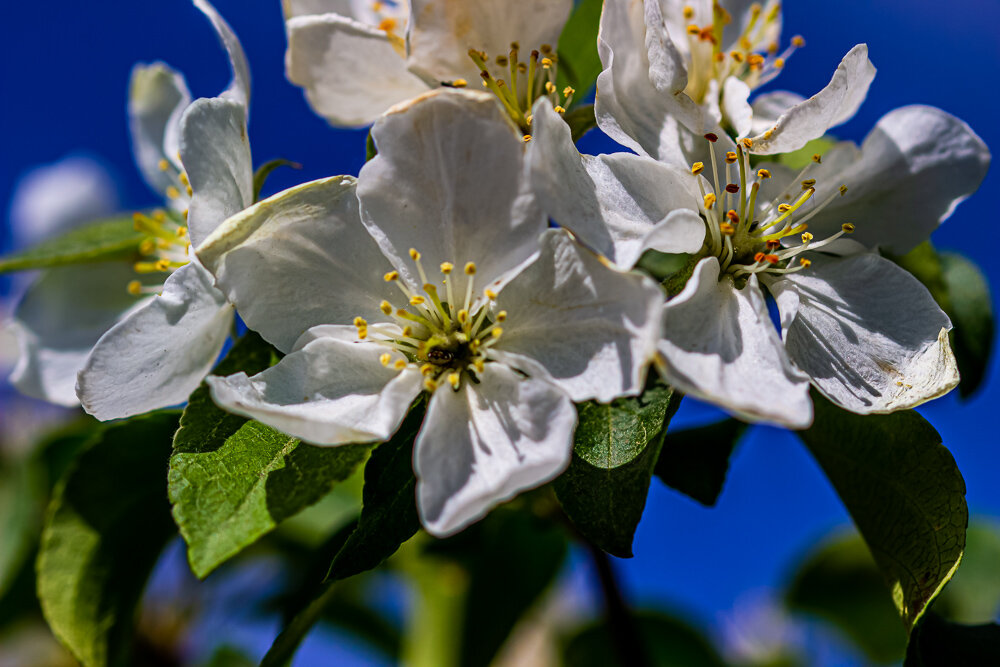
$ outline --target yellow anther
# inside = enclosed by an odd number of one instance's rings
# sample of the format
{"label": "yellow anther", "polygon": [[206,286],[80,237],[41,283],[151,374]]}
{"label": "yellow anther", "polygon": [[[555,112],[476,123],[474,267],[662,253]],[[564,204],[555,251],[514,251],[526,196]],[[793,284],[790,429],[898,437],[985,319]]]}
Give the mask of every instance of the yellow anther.
{"label": "yellow anther", "polygon": [[845,223],[842,225],[842,229],[844,232],[849,234],[854,232],[855,230],[855,225],[851,223]]}
{"label": "yellow anther", "polygon": [[816,184],[816,179],[806,179],[801,182],[801,186],[803,190],[807,190],[814,187]]}
{"label": "yellow anther", "polygon": [[152,218],[159,223],[163,223],[167,221],[167,216],[165,211],[161,209],[157,209],[152,212]]}
{"label": "yellow anther", "polygon": [[397,21],[390,17],[382,19],[378,25],[378,29],[379,29],[387,33],[391,33],[396,29],[397,25]]}
{"label": "yellow anther", "polygon": [[421,257],[421,255],[416,249],[412,248],[408,251],[410,256],[413,261],[419,261]]}
{"label": "yellow anther", "polygon": [[440,266],[441,272],[446,275],[450,274],[454,268],[453,264],[449,262],[443,262]]}
{"label": "yellow anther", "polygon": [[181,226],[177,228],[176,234],[178,238],[185,238],[188,233],[188,228],[185,226]]}
{"label": "yellow anther", "polygon": [[725,235],[730,236],[734,234],[736,230],[735,226],[727,222],[722,222],[719,226],[720,231]]}
{"label": "yellow anther", "polygon": [[739,143],[747,150],[752,150],[753,146],[753,141],[750,137],[741,139]]}
{"label": "yellow anther", "polygon": [[691,20],[694,16],[695,12],[694,8],[689,5],[685,5],[683,9],[683,15],[686,20]]}
{"label": "yellow anther", "polygon": [[472,262],[467,262],[464,268],[464,273],[467,275],[474,275],[476,272],[476,265]]}
{"label": "yellow anther", "polygon": [[773,65],[776,69],[780,69],[784,67],[785,63],[785,60],[781,58],[776,58],[773,63]]}
{"label": "yellow anther", "polygon": [[473,365],[477,373],[482,374],[485,368],[485,362],[480,358],[478,358],[473,361]]}
{"label": "yellow anther", "polygon": [[396,271],[391,271],[384,274],[384,281],[389,282],[395,281],[399,279],[399,273]]}
{"label": "yellow anther", "polygon": [[145,239],[140,243],[139,248],[139,252],[144,255],[148,255],[153,254],[156,250],[156,243],[151,239]]}
{"label": "yellow anther", "polygon": [[784,213],[790,210],[792,206],[786,203],[781,203],[783,204],[779,204],[778,209],[779,212]]}
{"label": "yellow anther", "polygon": [[814,163],[821,164],[822,158],[823,157],[819,154],[814,154],[811,159]]}
{"label": "yellow anther", "polygon": [[507,318],[507,311],[503,310],[505,311],[499,311],[496,316],[496,320],[499,324],[500,323],[504,322]]}
{"label": "yellow anther", "polygon": [[550,81],[547,81],[545,85],[546,92],[550,94],[552,94],[556,92],[556,87],[554,83]]}
{"label": "yellow anther", "polygon": [[384,367],[388,367],[392,359],[392,355],[389,353],[383,353],[379,358],[380,362]]}
{"label": "yellow anther", "polygon": [[694,162],[691,167],[691,173],[695,175],[699,174],[703,171],[705,166],[703,162]]}
{"label": "yellow anther", "polygon": [[431,378],[426,378],[424,382],[424,386],[426,390],[432,392],[436,390],[438,386],[437,382]]}
{"label": "yellow anther", "polygon": [[554,106],[554,111],[559,114],[564,114],[566,110],[565,109],[565,108],[559,105]]}
{"label": "yellow anther", "polygon": [[812,241],[814,237],[811,233],[807,232],[806,232],[801,235],[801,239],[803,243],[808,243]]}
{"label": "yellow anther", "polygon": [[810,260],[806,258],[800,258],[799,261],[800,265],[807,268],[811,265],[811,260]]}
{"label": "yellow anther", "polygon": [[805,45],[805,41],[803,37],[799,35],[797,35],[792,38],[791,42],[795,47],[800,48]]}
{"label": "yellow anther", "polygon": [[404,338],[408,338],[412,335],[413,331],[411,326],[408,325],[403,328],[401,333]]}
{"label": "yellow anther", "polygon": [[841,185],[839,189],[840,195],[842,196],[846,194],[848,190],[848,188],[845,183],[845,185]]}
{"label": "yellow anther", "polygon": [[574,88],[570,86],[566,86],[563,90],[563,96],[565,97],[569,97],[575,93],[576,92]]}
{"label": "yellow anther", "polygon": [[495,327],[491,332],[492,337],[495,339],[499,338],[502,334],[504,330],[500,327]]}
{"label": "yellow anther", "polygon": [[532,123],[533,119],[533,114],[528,114],[525,118],[525,120],[526,124],[530,127]]}
{"label": "yellow anther", "polygon": [[393,365],[396,370],[402,370],[406,368],[407,362],[403,359],[397,359]]}
{"label": "yellow anther", "polygon": [[423,305],[426,301],[425,297],[418,295],[413,295],[410,299],[410,304],[416,306]]}
{"label": "yellow anther", "polygon": [[[554,61],[549,57],[544,57],[546,58],[542,58],[540,62],[545,69],[550,69]],[[552,90],[548,92],[553,92]]]}
{"label": "yellow anther", "polygon": [[452,81],[451,86],[455,88],[465,88],[468,84],[467,80],[463,78],[459,78]]}
{"label": "yellow anther", "polygon": [[735,62],[739,63],[743,63],[743,55],[739,51],[735,51],[730,52],[730,56]]}
{"label": "yellow anther", "polygon": [[393,310],[392,306],[387,300],[383,300],[380,305],[380,310],[386,315],[391,315]]}
{"label": "yellow anther", "polygon": [[425,363],[420,367],[420,371],[422,375],[426,376],[434,374],[436,372],[436,368],[433,364]]}
{"label": "yellow anther", "polygon": [[141,295],[142,291],[142,285],[140,281],[136,280],[131,280],[127,286],[127,290],[130,295],[137,296]]}
{"label": "yellow anther", "polygon": [[488,288],[483,292],[487,299],[491,300],[496,300],[498,294],[491,289]]}
{"label": "yellow anther", "polygon": [[703,199],[704,207],[708,210],[712,209],[717,200],[716,194],[711,193],[707,193]]}
{"label": "yellow anther", "polygon": [[353,321],[354,326],[359,327],[357,328],[367,327],[368,323],[363,317],[356,316]]}
{"label": "yellow anther", "polygon": [[180,191],[174,186],[168,186],[165,193],[168,198],[173,199],[178,199],[181,195]]}
{"label": "yellow anther", "polygon": [[531,141],[532,140],[532,136],[533,135],[527,134],[522,137],[522,141],[523,143],[527,143]]}
{"label": "yellow anther", "polygon": [[732,164],[736,162],[738,158],[736,152],[732,151],[728,151],[725,155],[725,159],[727,163]]}
{"label": "yellow anther", "polygon": [[469,318],[468,311],[461,309],[457,314],[457,320],[463,325],[467,323]]}
{"label": "yellow anther", "polygon": [[766,179],[771,178],[771,174],[769,170],[761,168],[757,171],[757,175],[759,179]]}
{"label": "yellow anther", "polygon": [[169,260],[165,259],[160,259],[155,263],[155,267],[157,271],[168,271],[171,265]]}
{"label": "yellow anther", "polygon": [[457,373],[450,373],[447,378],[449,383],[453,388],[457,390],[460,384],[460,375]]}
{"label": "yellow anther", "polygon": [[189,186],[190,182],[188,176],[185,171],[184,173],[183,170],[179,175],[179,179],[184,186]]}
{"label": "yellow anther", "polygon": [[697,25],[691,24],[686,27],[686,31],[689,35],[696,36],[701,33],[701,29]]}
{"label": "yellow anther", "polygon": [[158,168],[162,171],[166,171],[170,168],[170,163],[165,159],[160,159],[158,163]]}

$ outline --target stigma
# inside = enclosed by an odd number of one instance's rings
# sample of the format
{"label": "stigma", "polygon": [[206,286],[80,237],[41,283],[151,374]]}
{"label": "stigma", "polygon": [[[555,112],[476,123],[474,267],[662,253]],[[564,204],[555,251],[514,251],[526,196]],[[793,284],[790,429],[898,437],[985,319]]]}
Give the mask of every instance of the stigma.
{"label": "stigma", "polygon": [[417,367],[424,379],[424,389],[431,393],[443,387],[456,391],[467,381],[479,382],[488,361],[488,352],[501,338],[507,313],[497,307],[498,294],[488,287],[480,291],[476,284],[477,265],[470,261],[461,265],[450,262],[441,262],[436,275],[429,274],[418,249],[410,249],[409,254],[422,285],[419,291],[413,290],[395,270],[384,273],[384,282],[395,284],[400,293],[399,305],[383,299],[378,309],[385,318],[380,322],[370,322],[360,316],[354,319],[358,340],[388,348],[379,358],[383,366],[399,371],[409,367]]}
{"label": "stigma", "polygon": [[[837,233],[817,242],[808,230],[808,221],[836,199],[848,195],[848,186],[842,185],[823,201],[816,202],[816,178],[807,178],[813,166],[822,162],[817,154],[772,201],[760,201],[758,197],[762,182],[772,177],[767,169],[752,170],[748,153],[740,143],[721,160],[717,158],[714,144],[719,139],[713,134],[704,136],[710,144],[711,179],[698,179],[702,197],[701,214],[707,229],[704,253],[718,257],[722,272],[738,277],[761,273],[786,274],[805,270],[812,264],[811,260],[799,256],[808,251],[815,251],[854,231],[854,224],[846,221]],[[707,168],[702,162],[692,164],[691,172],[696,175],[703,174]],[[712,191],[705,191],[705,180],[712,186]]]}

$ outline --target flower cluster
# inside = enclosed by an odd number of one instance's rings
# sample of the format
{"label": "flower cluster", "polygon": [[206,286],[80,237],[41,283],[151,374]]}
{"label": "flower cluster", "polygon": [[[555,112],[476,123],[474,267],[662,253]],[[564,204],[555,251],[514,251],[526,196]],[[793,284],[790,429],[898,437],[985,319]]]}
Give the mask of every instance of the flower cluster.
{"label": "flower cluster", "polygon": [[[855,115],[876,75],[863,44],[848,51],[826,87],[808,99],[789,92],[752,93],[775,78],[803,38],[782,39],[779,3],[605,0],[597,45],[602,64],[592,118],[607,135],[633,151],[594,156],[578,153],[566,112],[585,95],[560,80],[558,42],[574,3],[569,0],[286,0],[287,72],[316,112],[336,126],[368,126],[377,154],[359,172],[306,183],[257,202],[247,129],[250,88],[247,60],[232,30],[205,0],[193,2],[212,22],[229,56],[234,81],[220,96],[192,101],[182,77],[161,62],[134,68],[128,113],[137,163],[164,206],[134,214],[140,257],[129,263],[81,264],[45,274],[26,294],[15,313],[23,353],[12,379],[22,391],[111,420],[181,403],[206,379],[216,404],[318,446],[390,440],[411,409],[427,410],[412,455],[421,521],[435,536],[454,534],[515,494],[556,478],[571,462],[578,403],[641,395],[650,369],[678,391],[713,403],[747,420],[805,429],[813,419],[810,386],[844,409],[860,414],[885,413],[915,406],[952,390],[960,379],[947,335],[952,325],[923,284],[881,253],[903,254],[918,245],[979,185],[989,164],[989,150],[965,123],[934,107],[906,106],[883,117],[862,144],[836,143],[793,170],[783,158]],[[234,313],[285,356],[259,374],[209,374],[233,328]],[[685,256],[685,268],[659,282],[636,267],[648,251]]]}

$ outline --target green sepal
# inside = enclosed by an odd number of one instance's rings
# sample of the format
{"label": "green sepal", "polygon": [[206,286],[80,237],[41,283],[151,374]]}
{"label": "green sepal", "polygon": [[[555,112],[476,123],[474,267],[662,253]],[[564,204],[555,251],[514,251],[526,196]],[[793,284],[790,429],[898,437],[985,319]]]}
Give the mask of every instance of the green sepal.
{"label": "green sepal", "polygon": [[285,159],[276,159],[265,163],[256,169],[253,179],[253,203],[258,202],[267,180],[276,169],[283,167],[288,167],[298,170],[302,168],[301,164]]}

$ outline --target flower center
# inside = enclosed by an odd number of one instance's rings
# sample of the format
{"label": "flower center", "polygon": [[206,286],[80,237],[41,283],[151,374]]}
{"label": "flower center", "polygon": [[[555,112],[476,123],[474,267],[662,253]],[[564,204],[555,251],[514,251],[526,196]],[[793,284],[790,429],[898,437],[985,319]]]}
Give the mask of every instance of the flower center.
{"label": "flower center", "polygon": [[712,3],[711,16],[697,16],[698,12],[689,5],[683,8],[690,59],[688,66],[688,84],[684,92],[699,104],[704,102],[714,80],[720,85],[730,76],[736,76],[754,90],[776,77],[794,51],[806,44],[801,36],[793,36],[790,45],[778,55],[779,45],[775,40],[778,32],[781,6],[777,0],[768,0],[766,7],[757,2],[751,5],[749,19],[741,34],[730,44],[723,44],[724,29],[733,21],[731,15],[717,2]]}
{"label": "flower center", "polygon": [[[530,141],[531,111],[534,102],[544,96],[549,98],[557,113],[563,114],[571,104],[575,90],[567,85],[561,92],[557,90],[556,79],[558,58],[551,45],[545,44],[532,51],[526,61],[521,60],[519,42],[512,42],[509,53],[497,55],[493,58],[484,51],[470,49],[468,55],[479,68],[484,87],[491,91],[500,101],[510,116],[523,132],[525,142]],[[468,84],[463,80],[458,80],[449,85],[461,87]]]}
{"label": "flower center", "polygon": [[[187,210],[182,214],[158,209],[149,214],[138,212],[133,214],[134,228],[145,235],[138,248],[143,258],[134,264],[134,269],[138,274],[169,273],[189,263],[188,252],[190,245],[187,227],[182,223]],[[147,285],[139,280],[131,280],[127,286],[128,293],[136,296],[161,292],[162,285]]]}
{"label": "flower center", "polygon": [[417,364],[423,376],[425,389],[432,392],[445,383],[457,390],[464,378],[478,382],[487,362],[487,351],[499,341],[503,331],[500,325],[508,318],[506,311],[496,309],[497,293],[485,288],[482,298],[475,294],[476,265],[472,262],[466,263],[461,273],[465,276],[465,291],[457,290],[454,284],[455,265],[447,261],[441,264],[441,289],[429,281],[417,250],[411,248],[410,255],[424,284],[420,293],[412,291],[401,279],[397,271],[386,272],[384,279],[395,284],[405,299],[407,305],[399,309],[388,301],[381,301],[380,310],[388,319],[384,322],[370,324],[360,316],[354,319],[359,339],[386,346],[391,350],[381,356],[381,363],[401,371],[411,364]]}
{"label": "flower center", "polygon": [[[782,274],[797,272],[810,266],[811,261],[804,257],[795,258],[807,251],[817,250],[854,231],[854,224],[844,223],[840,231],[816,243],[812,234],[808,232],[808,221],[835,199],[848,193],[847,185],[842,185],[822,203],[808,206],[816,192],[816,179],[806,177],[814,165],[821,163],[821,155],[816,155],[775,199],[769,202],[759,202],[757,198],[762,182],[772,176],[767,169],[750,170],[748,149],[753,145],[748,138],[737,142],[737,150],[726,153],[723,173],[715,154],[714,145],[710,147],[713,192],[705,192],[702,179],[698,179],[703,199],[701,211],[707,227],[706,252],[719,258],[721,269],[737,277],[759,273]],[[704,162],[695,162],[690,169],[694,175],[701,174],[705,168]],[[713,145],[718,139],[715,134],[708,134],[704,137]],[[791,238],[800,234],[801,243],[796,245]],[[734,164],[738,166],[738,178],[734,179]],[[724,187],[720,179],[720,172],[725,176]]]}
{"label": "flower center", "polygon": [[385,32],[391,44],[401,57],[406,57],[406,50],[404,37],[408,21],[408,7],[406,3],[395,0],[376,0],[370,3],[370,14],[366,17],[370,23]]}

